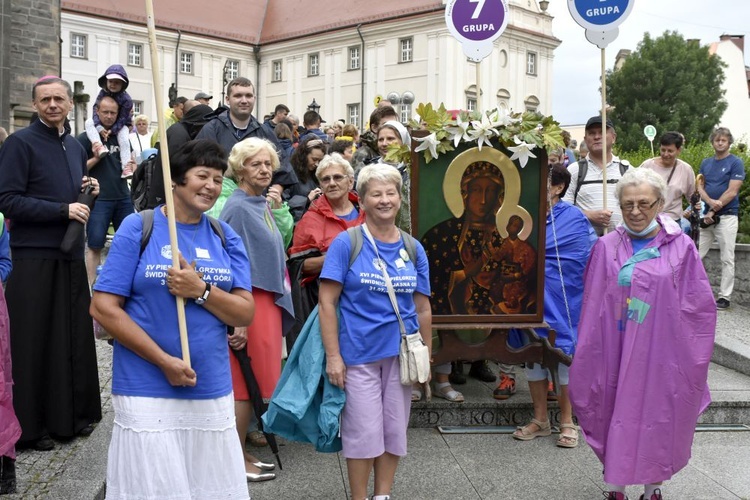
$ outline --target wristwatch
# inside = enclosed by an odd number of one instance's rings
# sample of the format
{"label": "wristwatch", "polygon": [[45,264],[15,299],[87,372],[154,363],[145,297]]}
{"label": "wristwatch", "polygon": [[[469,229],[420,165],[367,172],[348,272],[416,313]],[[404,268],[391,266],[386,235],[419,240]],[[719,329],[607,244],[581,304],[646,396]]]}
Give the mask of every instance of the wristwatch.
{"label": "wristwatch", "polygon": [[205,303],[209,296],[211,289],[211,284],[207,282],[206,283],[206,288],[202,295],[194,300],[197,305],[202,305]]}

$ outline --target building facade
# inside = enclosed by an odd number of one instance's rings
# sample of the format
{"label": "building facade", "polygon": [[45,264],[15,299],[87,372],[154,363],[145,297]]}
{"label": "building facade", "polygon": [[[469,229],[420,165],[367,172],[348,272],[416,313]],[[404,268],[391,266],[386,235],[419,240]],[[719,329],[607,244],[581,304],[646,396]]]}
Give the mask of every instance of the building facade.
{"label": "building facade", "polygon": [[736,141],[747,144],[750,140],[750,123],[747,119],[750,115],[750,69],[745,65],[744,42],[744,35],[722,35],[719,42],[712,43],[709,48],[710,52],[720,57],[726,65],[724,69],[725,77],[722,87],[725,92],[724,97],[728,105],[720,121],[720,125],[729,128]]}
{"label": "building facade", "polygon": [[[361,126],[374,108],[375,97],[413,95],[397,105],[404,121],[410,119],[418,102],[444,103],[448,109],[492,108],[499,106],[512,110],[536,109],[548,115],[551,111],[553,50],[561,43],[552,34],[552,17],[541,10],[535,0],[510,0],[507,31],[495,43],[493,53],[480,64],[479,73],[474,63],[469,62],[445,26],[443,1],[417,0],[405,8],[395,0],[386,0],[352,10],[336,9],[311,17],[294,10],[294,1],[276,0],[272,2],[246,1],[246,7],[264,15],[255,17],[244,11],[243,16],[264,20],[254,27],[228,25],[222,16],[213,21],[203,16],[172,17],[169,24],[156,12],[159,63],[164,103],[168,101],[168,87],[175,83],[178,95],[191,98],[200,90],[214,95],[213,106],[219,105],[225,82],[235,75],[248,77],[257,85],[256,115],[261,116],[273,111],[276,104],[283,103],[300,116],[314,99],[327,121],[338,119]],[[81,81],[92,99],[98,91],[96,80],[110,64],[119,63],[125,66],[131,80],[129,90],[138,110],[156,121],[148,35],[136,11],[110,11],[95,6],[93,0],[64,1],[62,16],[62,76],[71,81]],[[201,11],[194,0],[180,1],[181,11]],[[480,97],[476,90],[476,74],[480,74]],[[241,11],[235,1],[231,8]]]}
{"label": "building facade", "polygon": [[39,78],[46,75],[57,75],[60,71],[60,0],[0,0],[0,125],[10,132],[29,123],[33,111],[31,93],[34,82]]}

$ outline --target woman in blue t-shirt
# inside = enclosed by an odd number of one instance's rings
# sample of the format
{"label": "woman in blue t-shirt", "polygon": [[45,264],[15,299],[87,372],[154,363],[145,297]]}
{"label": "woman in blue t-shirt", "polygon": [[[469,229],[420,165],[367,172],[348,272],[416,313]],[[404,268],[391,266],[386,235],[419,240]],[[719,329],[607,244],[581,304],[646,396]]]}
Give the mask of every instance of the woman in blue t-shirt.
{"label": "woman in blue t-shirt", "polygon": [[[115,418],[107,469],[107,498],[189,498],[199,491],[205,498],[249,498],[242,453],[237,441],[227,341],[235,349],[247,343],[242,333],[227,337],[227,325],[240,326],[251,322],[255,309],[251,289],[249,264],[241,239],[228,225],[221,223],[221,233],[203,213],[213,205],[221,191],[223,172],[228,168],[222,147],[210,140],[189,142],[175,153],[171,161],[180,268],[172,268],[172,255],[165,206],[155,208],[152,230],[144,249],[140,246],[144,232],[142,214],[128,215],[115,236],[108,257],[96,284],[90,314],[114,337],[112,396]],[[183,297],[192,365],[183,362],[174,297]]]}
{"label": "woman in blue t-shirt", "polygon": [[[352,498],[356,500],[367,498],[367,485],[371,470],[375,469],[375,500],[389,498],[399,458],[406,455],[406,432],[410,413],[411,387],[400,384],[398,351],[400,340],[399,324],[385,284],[383,264],[393,285],[400,314],[408,333],[419,331],[426,345],[431,349],[431,314],[428,263],[423,247],[416,241],[416,262],[411,261],[395,221],[401,202],[402,176],[396,168],[384,163],[365,166],[359,173],[357,187],[368,224],[363,225],[363,246],[350,267],[351,242],[348,233],[341,233],[330,246],[322,268],[319,301],[321,333],[326,352],[326,371],[331,383],[344,389],[346,398],[341,424],[342,452],[346,459]],[[336,319],[339,307],[341,322]]]}

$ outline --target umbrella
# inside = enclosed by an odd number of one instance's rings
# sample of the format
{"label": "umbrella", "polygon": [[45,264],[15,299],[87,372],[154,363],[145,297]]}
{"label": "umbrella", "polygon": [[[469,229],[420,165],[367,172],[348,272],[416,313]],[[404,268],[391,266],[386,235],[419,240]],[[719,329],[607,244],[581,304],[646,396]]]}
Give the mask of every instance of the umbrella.
{"label": "umbrella", "polygon": [[253,409],[257,417],[258,427],[263,433],[275,457],[280,470],[283,469],[279,454],[279,450],[275,435],[264,432],[261,416],[268,410],[268,404],[263,401],[257,380],[252,370],[249,356],[245,347],[238,350],[231,349],[239,364],[248,389],[248,394],[253,406]]}

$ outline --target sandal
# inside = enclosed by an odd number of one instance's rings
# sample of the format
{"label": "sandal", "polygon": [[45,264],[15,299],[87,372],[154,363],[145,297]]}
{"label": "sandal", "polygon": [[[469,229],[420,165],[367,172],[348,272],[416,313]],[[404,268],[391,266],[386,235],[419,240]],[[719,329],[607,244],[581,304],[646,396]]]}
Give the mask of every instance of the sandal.
{"label": "sandal", "polygon": [[[512,436],[518,440],[527,441],[535,439],[536,437],[547,436],[551,435],[551,425],[549,421],[543,422],[533,418],[530,423],[522,427],[518,427]],[[533,425],[536,425],[539,430],[532,432],[529,428]]]}
{"label": "sandal", "polygon": [[[559,447],[566,448],[577,448],[579,439],[579,434],[578,429],[576,425],[571,423],[560,424],[560,436],[555,444]],[[567,435],[563,434],[563,429],[571,429],[574,431],[574,435]]]}
{"label": "sandal", "polygon": [[423,393],[421,388],[419,387],[414,387],[413,385],[411,393],[411,402],[418,402],[422,399]]}
{"label": "sandal", "polygon": [[268,446],[267,440],[264,434],[259,430],[254,430],[247,434],[247,439],[253,447],[263,447]]}
{"label": "sandal", "polygon": [[433,395],[451,402],[458,403],[464,403],[464,398],[463,394],[457,391],[451,386],[449,382],[444,382],[446,383],[435,384]]}

